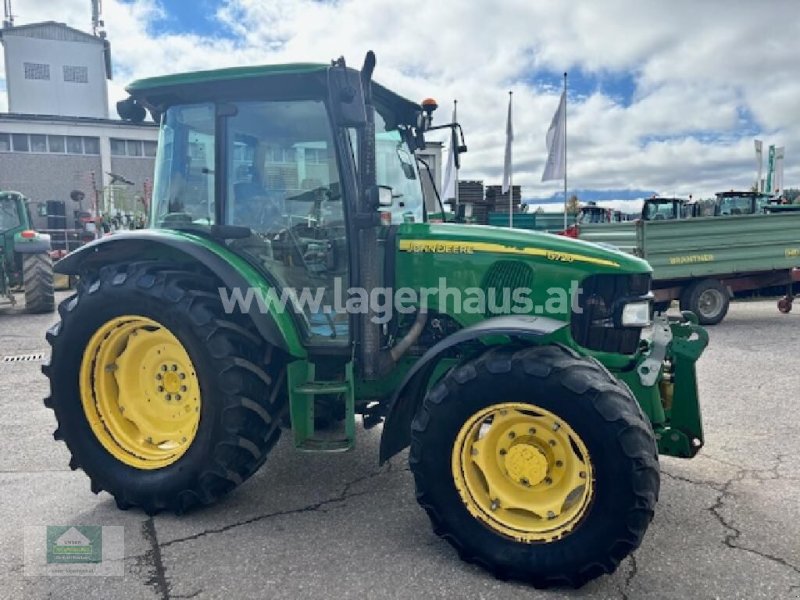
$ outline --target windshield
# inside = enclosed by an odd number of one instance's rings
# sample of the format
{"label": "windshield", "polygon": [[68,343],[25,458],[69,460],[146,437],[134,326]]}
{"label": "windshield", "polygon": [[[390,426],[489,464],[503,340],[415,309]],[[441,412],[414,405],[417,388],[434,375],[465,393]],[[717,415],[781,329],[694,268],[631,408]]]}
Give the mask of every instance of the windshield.
{"label": "windshield", "polygon": [[0,197],[0,232],[7,231],[19,227],[21,223],[17,208],[17,202],[13,198],[5,197]]}
{"label": "windshield", "polygon": [[674,205],[674,201],[650,201],[645,204],[644,220],[666,220],[675,219],[676,217]]}
{"label": "windshield", "polygon": [[423,218],[423,194],[416,163],[398,129],[387,130],[383,117],[376,111],[375,118],[376,144],[376,177],[378,185],[392,187],[393,206],[383,208],[381,212],[390,212],[392,225],[407,222],[421,222]]}
{"label": "windshield", "polygon": [[719,208],[719,215],[730,215],[753,214],[753,196],[725,196],[720,199]]}

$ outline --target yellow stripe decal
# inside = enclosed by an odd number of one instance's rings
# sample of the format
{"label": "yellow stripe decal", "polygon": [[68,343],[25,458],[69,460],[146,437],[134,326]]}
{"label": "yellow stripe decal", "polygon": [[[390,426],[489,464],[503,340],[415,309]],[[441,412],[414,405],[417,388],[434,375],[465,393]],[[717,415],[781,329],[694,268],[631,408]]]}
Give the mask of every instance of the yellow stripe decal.
{"label": "yellow stripe decal", "polygon": [[442,240],[424,240],[404,239],[399,241],[399,250],[404,252],[417,253],[462,254],[472,254],[477,252],[486,253],[508,254],[530,256],[539,256],[552,261],[565,263],[580,262],[612,267],[619,267],[618,263],[611,260],[578,254],[533,247],[518,247],[486,242],[477,242]]}

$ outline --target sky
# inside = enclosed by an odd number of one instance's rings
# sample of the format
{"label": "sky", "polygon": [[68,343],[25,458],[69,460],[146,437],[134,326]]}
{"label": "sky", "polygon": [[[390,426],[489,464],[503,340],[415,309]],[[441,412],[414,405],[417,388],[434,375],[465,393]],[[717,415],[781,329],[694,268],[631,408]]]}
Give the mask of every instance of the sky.
{"label": "sky", "polygon": [[[554,2],[547,0],[293,0],[127,0],[103,0],[102,7],[115,67],[110,92],[112,104],[123,97],[125,84],[139,77],[217,67],[299,61],[326,62],[343,54],[351,66],[360,66],[367,49],[377,52],[376,80],[415,100],[433,96],[441,105],[434,122],[449,121],[453,99],[458,99],[458,119],[464,128],[469,152],[462,157],[461,179],[483,179],[487,185],[501,183],[509,90],[514,92],[514,183],[522,186],[525,199],[554,197],[564,185],[559,181],[540,182],[546,157],[545,136],[561,93],[564,72],[568,72],[568,186],[583,198],[628,199],[655,193],[707,197],[720,190],[751,187],[757,175],[753,139],[785,147],[785,186],[800,187],[800,35],[800,2],[796,0],[735,1],[725,0],[577,0]],[[11,0],[17,25],[51,19],[88,31],[90,27],[90,0]],[[5,93],[0,91],[0,110],[6,110]],[[0,90],[6,87],[0,64]]]}

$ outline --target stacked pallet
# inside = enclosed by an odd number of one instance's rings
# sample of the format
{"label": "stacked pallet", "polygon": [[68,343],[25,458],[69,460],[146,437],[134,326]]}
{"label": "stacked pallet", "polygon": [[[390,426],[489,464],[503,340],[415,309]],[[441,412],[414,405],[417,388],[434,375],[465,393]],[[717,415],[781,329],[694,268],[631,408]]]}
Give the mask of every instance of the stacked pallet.
{"label": "stacked pallet", "polygon": [[[486,204],[491,212],[509,212],[509,196],[508,192],[502,194],[502,186],[498,185],[493,185],[486,188]],[[512,190],[513,194],[513,212],[521,212],[521,187],[515,185]]]}
{"label": "stacked pallet", "polygon": [[490,210],[486,204],[486,200],[483,181],[479,180],[458,181],[458,188],[459,202],[462,204],[471,204],[472,208],[472,222],[483,224],[488,223],[488,214]]}

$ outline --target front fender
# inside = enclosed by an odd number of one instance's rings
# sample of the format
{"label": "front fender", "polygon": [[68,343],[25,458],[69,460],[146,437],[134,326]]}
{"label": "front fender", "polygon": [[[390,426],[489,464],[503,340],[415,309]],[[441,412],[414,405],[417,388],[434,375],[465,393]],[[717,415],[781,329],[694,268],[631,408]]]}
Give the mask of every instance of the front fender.
{"label": "front fender", "polygon": [[[251,266],[240,257],[216,241],[192,234],[169,231],[143,230],[119,233],[96,240],[72,252],[55,264],[54,272],[76,276],[109,264],[170,257],[187,262],[200,263],[223,283],[229,291],[238,288],[243,291],[253,288],[265,294],[271,285]],[[271,344],[298,358],[304,358],[307,354],[292,318],[287,312],[279,312],[271,303],[263,313],[258,302],[251,302],[248,308],[248,315],[261,335]]]}
{"label": "front fender", "polygon": [[448,350],[491,336],[502,336],[521,339],[537,339],[539,343],[552,340],[555,333],[567,327],[566,322],[544,317],[503,316],[488,319],[477,324],[458,331],[431,347],[412,367],[395,393],[389,405],[381,439],[380,452],[380,465],[410,444],[411,423],[423,398],[435,369]]}

